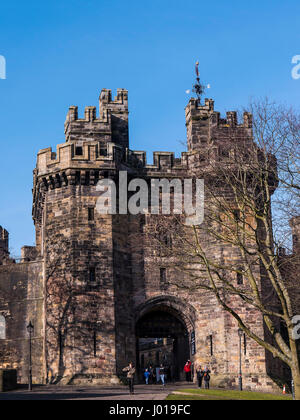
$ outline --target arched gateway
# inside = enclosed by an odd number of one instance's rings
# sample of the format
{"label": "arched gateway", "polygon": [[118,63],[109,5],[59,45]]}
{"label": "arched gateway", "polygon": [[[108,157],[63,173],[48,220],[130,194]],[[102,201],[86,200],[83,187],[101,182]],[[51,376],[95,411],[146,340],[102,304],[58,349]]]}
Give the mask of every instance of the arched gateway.
{"label": "arched gateway", "polygon": [[193,308],[176,298],[163,296],[152,299],[148,301],[138,309],[136,320],[136,336],[137,366],[141,380],[145,368],[151,365],[154,369],[162,363],[167,369],[168,379],[177,381],[183,379],[183,368],[185,363],[191,356],[191,339],[194,329],[195,314]]}

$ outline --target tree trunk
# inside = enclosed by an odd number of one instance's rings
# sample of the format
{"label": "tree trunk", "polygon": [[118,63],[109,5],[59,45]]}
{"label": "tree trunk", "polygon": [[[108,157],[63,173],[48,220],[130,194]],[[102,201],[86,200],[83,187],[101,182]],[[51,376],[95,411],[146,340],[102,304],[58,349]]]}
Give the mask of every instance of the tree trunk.
{"label": "tree trunk", "polygon": [[300,374],[299,370],[292,370],[292,375],[294,383],[295,393],[295,398],[296,400],[300,400]]}
{"label": "tree trunk", "polygon": [[294,384],[295,394],[295,398],[296,400],[300,400],[300,363],[297,343],[294,339],[292,332],[290,332],[290,344],[292,360],[291,371]]}

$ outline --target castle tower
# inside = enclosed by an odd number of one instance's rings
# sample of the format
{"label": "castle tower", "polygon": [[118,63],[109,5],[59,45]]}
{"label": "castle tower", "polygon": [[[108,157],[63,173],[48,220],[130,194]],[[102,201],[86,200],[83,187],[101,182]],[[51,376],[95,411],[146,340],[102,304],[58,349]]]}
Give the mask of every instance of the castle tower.
{"label": "castle tower", "polygon": [[9,256],[9,233],[4,229],[0,226],[0,266]]}
{"label": "castle tower", "polygon": [[83,143],[87,141],[99,141],[104,148],[107,142],[111,142],[119,145],[125,148],[129,148],[128,119],[128,92],[124,89],[118,89],[116,98],[112,101],[111,90],[103,89],[100,94],[99,101],[99,116],[96,115],[96,107],[90,106],[85,108],[84,119],[78,119],[78,106],[71,106],[67,115],[65,126],[65,130],[66,142],[73,142],[78,149],[76,151],[82,150]]}
{"label": "castle tower", "polygon": [[99,215],[96,210],[97,195],[96,186],[100,178],[115,178],[128,145],[128,92],[119,88],[116,99],[112,102],[110,90],[103,90],[100,95],[100,114],[97,118],[95,107],[85,107],[85,119],[78,118],[77,107],[70,107],[65,124],[66,143],[58,145],[56,154],[50,149],[41,150],[38,155],[34,178],[33,216],[36,228],[37,250],[45,260],[45,280],[47,284],[46,309],[47,325],[54,325],[55,329],[47,328],[45,332],[46,339],[48,371],[54,372],[49,381],[53,381],[61,377],[68,381],[90,375],[95,381],[108,382],[116,381],[116,301],[115,266],[121,263],[115,263],[113,215]]}
{"label": "castle tower", "polygon": [[195,98],[191,98],[185,110],[186,119],[188,151],[201,151],[211,143],[223,144],[226,149],[226,143],[236,140],[252,139],[252,114],[245,112],[243,124],[238,124],[237,119],[237,113],[234,111],[227,112],[226,119],[220,118],[220,113],[214,110],[214,101],[211,99],[205,99],[205,105],[199,105],[199,101]]}
{"label": "castle tower", "polygon": [[300,217],[295,217],[290,221],[290,225],[292,229],[293,247],[293,249],[294,253],[300,255]]}

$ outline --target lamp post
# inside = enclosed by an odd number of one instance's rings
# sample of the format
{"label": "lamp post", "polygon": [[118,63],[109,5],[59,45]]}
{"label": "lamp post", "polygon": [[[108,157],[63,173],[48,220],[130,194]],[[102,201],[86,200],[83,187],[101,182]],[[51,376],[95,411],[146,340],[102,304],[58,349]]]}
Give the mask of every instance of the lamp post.
{"label": "lamp post", "polygon": [[242,371],[242,338],[244,333],[242,329],[238,329],[239,341],[239,390],[242,391],[243,389]]}
{"label": "lamp post", "polygon": [[30,321],[27,327],[27,328],[29,335],[29,362],[28,381],[28,391],[32,391],[32,335],[34,327],[33,326],[32,322]]}

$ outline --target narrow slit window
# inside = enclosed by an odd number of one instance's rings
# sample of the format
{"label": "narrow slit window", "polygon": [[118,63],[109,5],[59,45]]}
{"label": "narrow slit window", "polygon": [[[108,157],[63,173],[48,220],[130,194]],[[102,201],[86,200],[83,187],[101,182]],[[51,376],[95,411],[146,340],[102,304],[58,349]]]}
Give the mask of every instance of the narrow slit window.
{"label": "narrow slit window", "polygon": [[142,233],[144,232],[145,218],[143,217],[141,217],[139,221],[140,231]]}
{"label": "narrow slit window", "polygon": [[100,145],[100,156],[106,157],[107,155],[107,145],[102,143]]}
{"label": "narrow slit window", "polygon": [[91,283],[95,283],[96,279],[96,271],[95,267],[91,267],[93,268],[90,268],[89,273],[89,282]]}
{"label": "narrow slit window", "polygon": [[234,210],[233,213],[234,218],[237,223],[240,219],[240,210]]}
{"label": "narrow slit window", "polygon": [[243,285],[244,282],[243,275],[242,273],[237,273],[237,284],[239,285]]}
{"label": "narrow slit window", "polygon": [[164,289],[166,286],[167,281],[166,268],[160,268],[160,284],[162,289]]}
{"label": "narrow slit window", "polygon": [[88,209],[88,221],[94,221],[95,219],[95,215],[94,208],[90,207]]}
{"label": "narrow slit window", "polygon": [[81,176],[80,171],[76,171],[75,176],[75,185],[80,185],[81,183]]}
{"label": "narrow slit window", "polygon": [[94,329],[93,336],[93,343],[94,357],[98,356],[97,355],[97,334],[95,330]]}
{"label": "narrow slit window", "polygon": [[210,348],[210,354],[212,357],[214,352],[213,345],[213,335],[211,335],[209,336]]}

